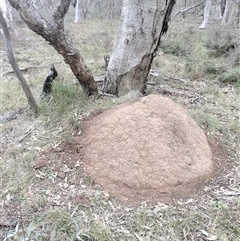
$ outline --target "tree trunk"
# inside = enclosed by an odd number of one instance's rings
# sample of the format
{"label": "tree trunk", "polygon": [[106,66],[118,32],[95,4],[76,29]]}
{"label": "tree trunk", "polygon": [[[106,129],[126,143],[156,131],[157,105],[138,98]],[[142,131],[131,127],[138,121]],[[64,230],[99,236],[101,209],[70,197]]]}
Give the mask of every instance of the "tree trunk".
{"label": "tree trunk", "polygon": [[240,20],[240,1],[239,1],[237,9],[237,28],[240,28],[240,24],[239,26]]}
{"label": "tree trunk", "polygon": [[13,19],[11,9],[12,11],[12,9],[7,0],[0,0],[0,7],[2,11],[3,15],[4,18],[7,25],[8,29],[13,36],[16,37],[18,36],[17,31],[14,29],[13,24]]}
{"label": "tree trunk", "polygon": [[141,0],[137,1],[133,0],[123,0],[121,19],[113,51],[109,63],[108,68],[103,85],[103,91],[109,93],[119,95],[123,95],[132,90],[138,90],[143,93],[145,92],[147,79],[152,62],[160,41],[161,35],[167,31],[169,18],[174,4],[175,4],[175,0],[148,0],[150,1]]}
{"label": "tree trunk", "polygon": [[74,23],[78,23],[79,21],[79,0],[76,0],[75,12],[75,16]]}
{"label": "tree trunk", "polygon": [[68,64],[81,85],[88,94],[93,94],[97,93],[97,86],[95,82],[92,74],[85,64],[83,59],[80,53],[73,45],[71,41],[68,36],[64,32],[64,17],[68,10],[71,0],[61,0],[54,13],[53,14],[53,21],[49,22],[40,15],[33,6],[31,0],[8,0],[12,6],[18,11],[24,21],[28,26],[32,30],[36,33],[40,35],[52,45],[57,51],[57,52],[63,56],[65,62]]}
{"label": "tree trunk", "polygon": [[239,5],[240,3],[240,1],[238,0],[234,1],[232,0],[228,0],[226,1],[225,10],[223,16],[222,25],[231,24],[233,15],[236,8],[234,7],[234,3],[235,4]]}
{"label": "tree trunk", "polygon": [[221,1],[223,0],[216,0],[216,6],[215,19],[217,20],[222,19],[221,6]]}
{"label": "tree trunk", "polygon": [[10,33],[8,29],[7,24],[3,16],[3,13],[0,8],[0,22],[2,27],[4,39],[7,55],[9,62],[19,81],[28,100],[30,107],[34,113],[36,115],[37,115],[38,109],[37,105],[33,96],[26,81],[19,68],[15,60],[12,49]]}
{"label": "tree trunk", "polygon": [[202,23],[199,27],[199,29],[205,29],[208,22],[210,13],[210,9],[212,4],[211,0],[206,0],[206,4],[204,10],[204,19]]}

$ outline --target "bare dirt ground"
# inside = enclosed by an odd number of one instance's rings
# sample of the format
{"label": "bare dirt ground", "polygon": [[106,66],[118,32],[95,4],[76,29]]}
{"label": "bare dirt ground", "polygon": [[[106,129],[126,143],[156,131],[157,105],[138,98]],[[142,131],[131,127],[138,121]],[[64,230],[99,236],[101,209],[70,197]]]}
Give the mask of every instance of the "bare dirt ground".
{"label": "bare dirt ground", "polygon": [[204,182],[208,179],[212,172],[213,167],[212,160],[212,154],[203,131],[190,117],[184,109],[177,105],[168,98],[164,98],[158,95],[148,95],[132,103],[121,105],[106,111],[86,121],[83,127],[83,135],[79,140],[82,144],[83,159],[86,170],[93,178],[96,182],[100,184],[112,194],[127,202],[134,203],[141,203],[142,201],[157,200],[159,201],[170,197],[172,193],[187,194],[194,187],[199,186],[199,183]]}
{"label": "bare dirt ground", "polygon": [[[218,140],[208,135],[206,141],[204,132],[191,120],[186,115],[185,111],[178,108],[172,103],[160,98],[152,98],[147,110],[151,110],[151,115],[154,116],[154,120],[149,120],[149,113],[138,105],[141,101],[131,104],[123,105],[108,111],[93,114],[83,121],[83,133],[75,138],[69,143],[64,142],[52,147],[41,155],[33,164],[34,170],[44,170],[49,169],[56,174],[56,179],[61,182],[61,180],[67,180],[68,184],[77,186],[84,182],[91,180],[89,184],[95,184],[100,190],[104,191],[107,198],[112,198],[127,204],[134,205],[139,204],[144,201],[169,201],[175,198],[185,198],[198,193],[201,195],[201,191],[208,182],[214,178],[226,174],[229,168],[229,156],[223,148]],[[145,148],[148,153],[142,161],[142,156],[133,153],[144,151],[144,146],[139,138],[132,134],[141,135],[145,142]],[[172,111],[175,106],[178,117],[174,118],[174,114],[167,118],[169,107]],[[137,123],[135,126],[131,124],[131,116],[136,112]],[[83,202],[87,202],[88,198],[77,194],[75,198],[78,202],[81,198]],[[178,127],[179,134],[171,133],[173,125]],[[162,139],[153,140],[157,135],[158,129],[161,133]],[[147,177],[146,170],[158,170],[148,174],[152,177]],[[152,165],[144,161],[148,156]],[[137,169],[137,174],[134,176],[136,165],[139,165]],[[178,136],[186,135],[185,137],[178,140]],[[172,145],[168,144],[169,134]],[[141,131],[142,125],[145,129],[143,134]],[[114,121],[117,120],[124,120],[119,123]],[[179,140],[185,144],[179,145]],[[150,104],[159,106],[154,108]],[[164,115],[166,119],[160,120]],[[169,149],[164,151],[164,146]],[[176,142],[175,149],[173,139]],[[126,117],[130,115],[130,119]],[[209,153],[209,145],[211,150]],[[124,160],[123,164],[120,160]]]}
{"label": "bare dirt ground", "polygon": [[[230,167],[228,162],[229,158],[227,154],[216,139],[210,136],[207,137],[212,152],[210,160],[206,158],[208,147],[203,152],[204,147],[200,151],[203,155],[203,159],[200,163],[200,152],[196,157],[196,161],[189,153],[187,157],[185,152],[192,148],[191,143],[187,143],[186,151],[182,151],[177,156],[173,157],[173,150],[170,150],[169,156],[165,157],[165,161],[158,158],[165,153],[160,149],[161,143],[154,142],[159,149],[152,147],[151,165],[146,161],[135,176],[134,173],[134,165],[142,159],[137,155],[126,155],[127,152],[135,151],[135,147],[139,146],[139,139],[135,144],[132,139],[130,143],[124,142],[125,146],[119,145],[116,142],[120,143],[124,133],[120,135],[109,136],[110,141],[117,147],[111,151],[112,144],[106,149],[107,142],[101,136],[109,132],[103,128],[104,123],[99,115],[102,115],[98,113],[89,117],[84,121],[83,130],[84,134],[75,138],[69,143],[62,143],[43,153],[41,157],[33,164],[33,168],[37,170],[44,170],[49,169],[56,174],[57,180],[60,182],[67,179],[69,184],[77,187],[81,182],[85,182],[99,188],[105,193],[107,199],[110,197],[123,203],[133,205],[139,204],[144,201],[169,201],[174,198],[184,198],[201,193],[201,189],[213,178],[226,174]],[[78,193],[73,199],[87,204],[92,194],[79,195]],[[117,156],[126,158],[128,163],[126,168],[119,158],[118,163],[117,168],[114,168],[115,163],[113,158]],[[147,180],[145,171],[149,169],[159,170],[150,174],[152,183]],[[111,111],[103,117],[107,119],[109,124],[112,118],[117,118]],[[148,129],[143,138],[149,143],[152,137]],[[192,162],[191,170],[187,168],[185,163],[190,161]],[[141,126],[141,117],[139,116],[137,128]],[[200,135],[194,135],[201,144]],[[158,126],[150,126],[154,132]],[[88,133],[88,128],[92,128],[92,132]],[[126,113],[121,117],[126,119]],[[120,124],[124,129],[124,123]],[[189,125],[181,128],[189,128]],[[133,182],[138,179],[137,184]],[[155,187],[158,182],[160,186]],[[175,167],[180,167],[180,171]],[[139,113],[140,110],[134,109]],[[109,154],[109,158],[105,155]],[[209,161],[209,164],[204,162]],[[155,156],[156,162],[154,160]]]}

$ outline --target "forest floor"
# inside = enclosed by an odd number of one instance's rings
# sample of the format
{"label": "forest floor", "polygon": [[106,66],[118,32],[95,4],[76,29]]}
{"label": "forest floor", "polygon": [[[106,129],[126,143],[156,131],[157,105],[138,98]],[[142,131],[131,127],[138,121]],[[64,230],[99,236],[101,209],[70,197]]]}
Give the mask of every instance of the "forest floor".
{"label": "forest floor", "polygon": [[[139,205],[124,205],[97,184],[85,172],[79,151],[76,147],[76,140],[81,135],[82,121],[96,112],[108,109],[121,103],[130,102],[139,97],[135,93],[119,98],[103,96],[97,99],[88,99],[81,90],[69,68],[50,45],[30,31],[24,24],[20,24],[17,29],[19,37],[13,41],[14,53],[20,68],[24,69],[24,75],[40,107],[40,114],[37,119],[30,113],[24,94],[10,68],[2,44],[1,48],[1,104],[0,108],[1,142],[1,188],[0,211],[0,239],[13,240],[86,240],[124,240],[135,241],[170,240],[174,241],[191,240],[208,240],[235,241],[240,239],[240,152],[239,148],[240,126],[239,122],[240,102],[240,82],[239,63],[234,60],[239,54],[238,50],[229,53],[217,54],[215,49],[208,49],[216,43],[220,44],[217,36],[222,27],[215,23],[205,31],[198,30],[201,20],[190,17],[189,19],[180,17],[174,20],[168,34],[163,39],[162,46],[153,64],[147,92],[166,96],[185,108],[213,141],[212,146],[220,154],[218,162],[219,172],[196,192],[184,198],[175,198],[168,202],[143,202]],[[69,20],[66,29],[85,59],[87,64],[95,76],[104,75],[104,64],[103,55],[111,53],[118,21],[109,21],[86,20],[76,25]],[[44,80],[53,62],[60,75],[55,82],[51,100],[39,100]],[[234,30],[221,29],[235,41]]]}

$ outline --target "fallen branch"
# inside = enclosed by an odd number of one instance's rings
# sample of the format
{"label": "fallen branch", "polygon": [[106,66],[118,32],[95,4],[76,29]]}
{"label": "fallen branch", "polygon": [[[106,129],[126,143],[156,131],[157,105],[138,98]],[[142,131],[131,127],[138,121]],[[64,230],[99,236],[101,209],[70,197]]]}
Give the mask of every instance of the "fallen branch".
{"label": "fallen branch", "polygon": [[103,75],[101,76],[94,76],[94,79],[96,83],[100,83],[103,82],[105,76]]}
{"label": "fallen branch", "polygon": [[115,95],[106,93],[100,91],[98,92],[100,96],[105,96],[115,98],[116,96]]}
{"label": "fallen branch", "polygon": [[[20,68],[20,71],[24,73],[25,73],[32,69],[39,68],[45,68],[49,66],[49,64],[46,65],[30,66],[22,68]],[[14,74],[14,71],[12,70],[8,71],[7,71],[2,74],[2,76],[10,74]],[[58,63],[62,63],[60,62],[55,62]]]}
{"label": "fallen branch", "polygon": [[157,84],[153,81],[147,81],[147,85],[154,85]]}
{"label": "fallen branch", "polygon": [[197,94],[193,95],[195,94],[190,94],[183,92],[179,92],[166,89],[161,88],[160,91],[160,93],[164,94],[162,95],[166,94],[174,96],[181,96],[189,98],[200,99],[204,100],[205,99],[201,96]]}
{"label": "fallen branch", "polygon": [[237,192],[230,191],[222,193],[227,196],[240,196],[240,192]]}
{"label": "fallen branch", "polygon": [[180,78],[172,77],[166,76],[162,77],[165,79],[163,80],[176,80],[180,81],[184,83],[187,83],[188,81],[184,79]]}

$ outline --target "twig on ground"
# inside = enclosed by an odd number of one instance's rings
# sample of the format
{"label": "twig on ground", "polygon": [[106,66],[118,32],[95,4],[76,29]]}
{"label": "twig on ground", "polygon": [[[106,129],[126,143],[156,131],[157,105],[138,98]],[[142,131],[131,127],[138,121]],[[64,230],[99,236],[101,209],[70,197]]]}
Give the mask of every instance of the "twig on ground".
{"label": "twig on ground", "polygon": [[[23,67],[25,68],[20,68],[20,71],[25,73],[32,69],[41,68],[45,68],[49,66],[49,64],[45,65],[40,65],[36,66],[38,65]],[[10,70],[5,72],[1,75],[4,76],[9,74],[13,74],[15,72],[12,70]],[[55,62],[58,63],[62,63],[60,62]]]}
{"label": "twig on ground", "polygon": [[187,83],[188,81],[184,79],[180,78],[173,77],[167,76],[162,77],[165,79],[163,80],[175,80],[180,81],[184,83]]}
{"label": "twig on ground", "polygon": [[99,91],[99,95],[101,96],[105,96],[115,98],[116,96],[115,95],[106,93]]}
{"label": "twig on ground", "polygon": [[105,76],[94,76],[94,79],[96,83],[100,83],[103,82]]}

